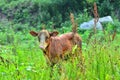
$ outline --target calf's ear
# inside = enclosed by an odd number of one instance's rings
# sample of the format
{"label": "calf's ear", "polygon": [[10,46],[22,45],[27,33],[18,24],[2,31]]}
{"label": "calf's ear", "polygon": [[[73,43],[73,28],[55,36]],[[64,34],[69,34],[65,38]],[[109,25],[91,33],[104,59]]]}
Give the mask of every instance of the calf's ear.
{"label": "calf's ear", "polygon": [[54,31],[49,33],[51,37],[52,36],[56,36],[60,33],[58,31]]}
{"label": "calf's ear", "polygon": [[30,31],[30,34],[35,37],[38,36],[38,33],[34,31]]}

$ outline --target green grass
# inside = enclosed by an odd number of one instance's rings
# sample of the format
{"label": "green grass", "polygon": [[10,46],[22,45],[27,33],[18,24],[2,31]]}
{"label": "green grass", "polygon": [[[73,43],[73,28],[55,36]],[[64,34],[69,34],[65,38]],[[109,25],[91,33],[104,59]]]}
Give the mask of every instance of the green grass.
{"label": "green grass", "polygon": [[[14,39],[15,39],[13,43],[4,45],[0,45],[0,56],[1,56],[6,60],[9,62],[5,62],[0,61],[0,80],[120,80],[120,76],[119,78],[120,72],[120,44],[119,46],[120,42],[120,35],[117,35],[114,41],[111,42],[102,40],[101,42],[96,42],[96,45],[92,45],[95,43],[93,42],[91,37],[90,43],[87,45],[83,45],[83,54],[84,60],[82,62],[81,60],[79,57],[71,57],[69,60],[65,61],[61,61],[53,67],[53,68],[46,64],[46,60],[41,50],[39,49],[37,40],[38,39],[33,37],[28,34],[16,34],[12,33],[14,34]],[[85,44],[84,40],[83,43]]]}

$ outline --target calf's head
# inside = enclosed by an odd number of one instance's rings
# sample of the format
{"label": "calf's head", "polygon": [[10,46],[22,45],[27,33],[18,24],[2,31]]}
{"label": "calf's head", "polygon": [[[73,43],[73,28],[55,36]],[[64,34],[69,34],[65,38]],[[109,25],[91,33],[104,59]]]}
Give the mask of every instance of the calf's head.
{"label": "calf's head", "polygon": [[35,37],[38,37],[38,41],[40,42],[39,47],[43,50],[45,50],[48,45],[49,45],[50,37],[54,36],[52,37],[54,37],[58,35],[58,32],[57,31],[49,32],[46,30],[41,30],[40,32],[30,31],[30,34]]}

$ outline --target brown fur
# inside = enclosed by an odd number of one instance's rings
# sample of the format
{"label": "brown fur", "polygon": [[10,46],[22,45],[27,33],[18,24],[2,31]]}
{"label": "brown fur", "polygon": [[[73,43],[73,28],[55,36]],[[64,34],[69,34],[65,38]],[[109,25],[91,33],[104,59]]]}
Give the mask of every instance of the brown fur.
{"label": "brown fur", "polygon": [[[69,33],[63,34],[60,36],[55,36],[55,34],[51,35],[47,40],[48,41],[46,41],[48,45],[43,51],[46,56],[47,56],[50,61],[50,62],[55,63],[60,59],[58,58],[64,58],[64,56],[66,52],[70,52],[71,51],[73,46],[76,45],[81,49],[82,48],[81,44],[82,46],[82,41],[78,34],[76,33],[75,33],[73,38],[73,33],[71,32]],[[33,35],[33,32],[30,32],[34,37],[35,35],[36,34]],[[39,34],[41,32],[37,33]],[[36,35],[38,36],[40,35]]]}

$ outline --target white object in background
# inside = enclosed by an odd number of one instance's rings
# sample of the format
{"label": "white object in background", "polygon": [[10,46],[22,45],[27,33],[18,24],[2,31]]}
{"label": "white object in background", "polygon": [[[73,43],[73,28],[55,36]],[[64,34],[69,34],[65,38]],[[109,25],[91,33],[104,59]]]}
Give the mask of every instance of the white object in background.
{"label": "white object in background", "polygon": [[[97,21],[96,27],[98,30],[102,30],[102,24],[100,23],[109,22],[113,23],[113,18],[112,20],[111,16],[107,16],[105,17],[99,18],[98,23]],[[91,20],[87,22],[83,22],[80,26],[81,29],[87,29],[85,30],[90,29],[91,29],[95,26],[94,23],[94,19]]]}
{"label": "white object in background", "polygon": [[[94,20],[90,20],[89,22],[85,22],[80,25],[80,28],[83,29],[92,29],[94,26]],[[96,24],[96,29],[101,30],[102,30],[102,24],[98,21]]]}
{"label": "white object in background", "polygon": [[109,22],[113,23],[113,20],[111,16],[107,16],[105,17],[99,18],[99,22],[103,23],[104,22]]}

